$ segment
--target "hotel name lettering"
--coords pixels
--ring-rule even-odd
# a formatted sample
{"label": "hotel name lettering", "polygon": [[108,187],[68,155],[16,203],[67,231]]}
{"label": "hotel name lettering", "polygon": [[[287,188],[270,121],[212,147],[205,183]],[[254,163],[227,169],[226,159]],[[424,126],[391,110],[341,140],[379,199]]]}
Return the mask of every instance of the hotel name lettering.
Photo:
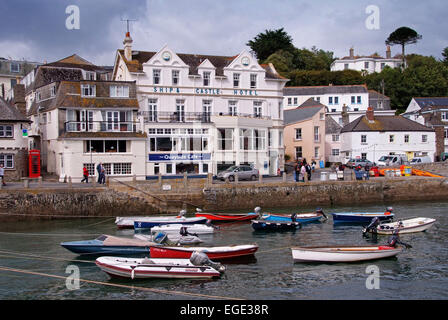
{"label": "hotel name lettering", "polygon": [[[196,88],[195,87],[194,92],[199,95],[220,95],[224,93],[221,89],[211,88]],[[235,96],[258,96],[257,90],[243,89],[235,89],[231,90]],[[153,90],[154,93],[181,93],[181,92],[180,88],[168,87],[154,87]]]}

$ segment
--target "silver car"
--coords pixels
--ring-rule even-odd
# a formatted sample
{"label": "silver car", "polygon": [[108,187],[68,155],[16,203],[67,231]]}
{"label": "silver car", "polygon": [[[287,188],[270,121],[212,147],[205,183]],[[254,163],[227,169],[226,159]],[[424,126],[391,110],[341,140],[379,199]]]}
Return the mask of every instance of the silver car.
{"label": "silver car", "polygon": [[259,172],[258,170],[251,167],[249,166],[242,165],[238,166],[232,166],[227,169],[226,170],[219,173],[218,172],[217,178],[223,181],[228,179],[230,181],[234,181],[236,175],[238,176],[238,180],[251,180],[253,181],[258,179],[259,177]]}

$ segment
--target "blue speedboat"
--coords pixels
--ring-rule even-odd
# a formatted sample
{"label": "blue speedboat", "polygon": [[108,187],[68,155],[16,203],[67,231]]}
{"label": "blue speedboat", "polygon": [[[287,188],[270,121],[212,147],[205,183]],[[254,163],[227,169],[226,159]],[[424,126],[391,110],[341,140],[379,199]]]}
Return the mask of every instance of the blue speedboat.
{"label": "blue speedboat", "polygon": [[388,220],[392,220],[394,216],[392,212],[392,208],[388,208],[385,212],[353,212],[331,213],[334,223],[367,223],[371,222],[373,218],[378,217],[382,221]]}
{"label": "blue speedboat", "polygon": [[144,240],[118,237],[107,235],[102,235],[93,240],[74,241],[61,243],[61,246],[77,254],[84,255],[92,255],[109,254],[118,255],[149,254],[149,247],[152,246],[157,245],[157,243]]}
{"label": "blue speedboat", "polygon": [[301,223],[296,221],[295,222],[289,221],[278,221],[256,220],[252,220],[252,226],[254,230],[259,231],[261,230],[266,231],[280,231],[295,230],[300,228],[301,227]]}
{"label": "blue speedboat", "polygon": [[[295,214],[294,217],[294,221],[302,223],[307,223],[321,221],[319,220],[323,218],[323,215],[314,213],[307,213],[303,214]],[[267,214],[263,214],[262,216],[262,220],[269,221],[283,221],[292,222],[292,215],[271,214],[269,213]]]}

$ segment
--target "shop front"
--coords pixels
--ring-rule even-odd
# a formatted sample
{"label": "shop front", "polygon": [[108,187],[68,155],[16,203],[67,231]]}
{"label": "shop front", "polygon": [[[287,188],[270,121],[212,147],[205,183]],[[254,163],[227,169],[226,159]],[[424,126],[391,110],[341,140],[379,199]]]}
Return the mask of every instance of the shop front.
{"label": "shop front", "polygon": [[150,176],[158,176],[160,174],[164,176],[178,176],[186,173],[189,175],[205,176],[210,172],[212,172],[211,157],[211,153],[149,153],[148,162],[148,172]]}

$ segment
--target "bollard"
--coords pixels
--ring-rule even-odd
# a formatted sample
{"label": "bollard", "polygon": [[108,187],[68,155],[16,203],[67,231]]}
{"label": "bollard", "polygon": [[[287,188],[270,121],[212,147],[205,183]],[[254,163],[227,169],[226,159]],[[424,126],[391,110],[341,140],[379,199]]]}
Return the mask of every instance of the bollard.
{"label": "bollard", "polygon": [[106,179],[106,187],[109,187],[110,185],[110,179],[108,176]]}
{"label": "bollard", "polygon": [[133,183],[136,183],[136,176],[134,173],[133,178]]}
{"label": "bollard", "polygon": [[158,182],[160,189],[162,186],[162,175],[159,171],[158,176]]}
{"label": "bollard", "polygon": [[287,181],[287,177],[286,172],[283,172],[282,177],[283,175],[283,182],[286,182]]}
{"label": "bollard", "polygon": [[261,174],[259,174],[259,181],[257,182],[262,183],[263,181],[263,175]]}
{"label": "bollard", "polygon": [[41,189],[43,181],[42,176],[40,176],[39,175],[38,180],[38,184]]}
{"label": "bollard", "polygon": [[238,174],[235,174],[234,177],[234,183],[237,184],[239,183],[239,179]]}
{"label": "bollard", "polygon": [[24,178],[24,188],[29,188],[29,179],[28,178]]}
{"label": "bollard", "polygon": [[2,189],[3,185],[3,177],[0,177],[0,191]]}
{"label": "bollard", "polygon": [[207,176],[207,182],[210,186],[213,182],[213,175],[212,173],[208,173]]}
{"label": "bollard", "polygon": [[72,180],[71,175],[68,179],[68,187],[71,188],[72,188]]}

